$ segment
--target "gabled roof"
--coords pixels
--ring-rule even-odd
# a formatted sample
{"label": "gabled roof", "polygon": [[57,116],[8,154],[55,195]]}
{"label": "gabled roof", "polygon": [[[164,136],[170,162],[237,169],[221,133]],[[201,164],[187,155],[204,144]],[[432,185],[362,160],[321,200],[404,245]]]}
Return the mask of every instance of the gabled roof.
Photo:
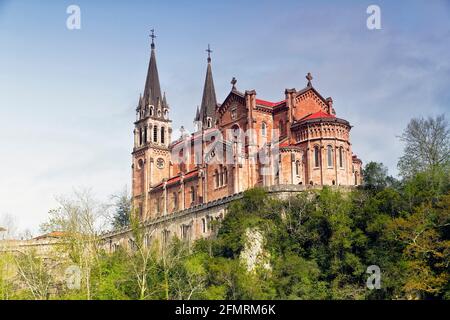
{"label": "gabled roof", "polygon": [[308,86],[296,92],[295,95],[298,96],[302,94],[307,92],[307,91],[311,90],[326,104],[327,104],[327,100],[311,85],[312,86]]}
{"label": "gabled roof", "polygon": [[218,110],[222,109],[226,104],[226,102],[234,96],[240,98],[238,99],[242,99],[242,101],[245,105],[244,97],[245,99],[245,94],[239,91],[235,88],[233,88],[227,96],[222,103],[223,104],[218,105]]}
{"label": "gabled roof", "polygon": [[272,102],[265,100],[260,99],[256,99],[256,104],[258,105],[262,105],[268,107],[274,107],[282,104],[285,103],[286,100],[284,100],[277,102]]}

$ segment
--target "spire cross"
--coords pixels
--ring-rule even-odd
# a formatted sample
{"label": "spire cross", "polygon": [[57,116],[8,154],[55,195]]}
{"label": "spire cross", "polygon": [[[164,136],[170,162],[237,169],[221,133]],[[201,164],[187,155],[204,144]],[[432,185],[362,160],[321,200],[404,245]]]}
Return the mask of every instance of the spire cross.
{"label": "spire cross", "polygon": [[208,54],[208,62],[211,62],[211,58],[210,54],[213,52],[210,48],[210,44],[208,44],[208,47],[206,51]]}
{"label": "spire cross", "polygon": [[155,30],[153,29],[150,30],[151,32],[150,38],[152,38],[152,42],[151,44],[153,48],[154,46],[154,40],[157,36],[155,34]]}
{"label": "spire cross", "polygon": [[313,79],[313,78],[310,72],[308,72],[307,76],[306,74],[306,78],[308,81],[307,85],[308,87],[312,86],[311,80]]}
{"label": "spire cross", "polygon": [[232,89],[236,89],[235,84],[236,86],[237,81],[235,77],[233,77],[230,83],[232,84]]}

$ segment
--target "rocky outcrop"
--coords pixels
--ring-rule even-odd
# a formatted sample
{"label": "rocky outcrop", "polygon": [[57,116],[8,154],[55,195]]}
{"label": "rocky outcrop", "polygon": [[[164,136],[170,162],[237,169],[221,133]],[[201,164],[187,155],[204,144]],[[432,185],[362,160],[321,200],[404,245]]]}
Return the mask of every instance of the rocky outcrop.
{"label": "rocky outcrop", "polygon": [[241,253],[240,258],[244,265],[245,265],[248,272],[253,272],[258,269],[271,270],[270,259],[270,253],[266,251],[264,247],[265,239],[263,233],[257,228],[248,228],[245,233],[245,243],[244,248]]}

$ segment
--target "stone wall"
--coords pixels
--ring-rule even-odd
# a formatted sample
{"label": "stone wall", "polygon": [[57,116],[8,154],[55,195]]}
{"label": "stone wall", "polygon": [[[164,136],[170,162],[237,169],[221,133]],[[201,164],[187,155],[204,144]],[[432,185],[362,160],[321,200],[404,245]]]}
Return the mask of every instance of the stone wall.
{"label": "stone wall", "polygon": [[19,253],[17,254],[24,253],[31,251],[35,251],[37,255],[44,258],[54,253],[57,246],[61,244],[60,239],[54,238],[46,238],[48,239],[43,239],[35,240],[37,239],[23,240],[4,240],[0,241],[0,252]]}
{"label": "stone wall", "polygon": [[[144,239],[146,246],[156,242],[161,246],[168,242],[171,238],[175,236],[180,239],[189,242],[208,237],[212,235],[212,222],[216,221],[220,222],[226,215],[228,205],[234,200],[242,198],[243,192],[234,195],[215,200],[207,203],[198,205],[181,211],[150,220],[144,223]],[[113,252],[119,247],[130,249],[133,245],[133,234],[129,228],[122,229],[107,233],[102,236],[104,249],[108,252]],[[322,186],[296,185],[274,185],[266,188],[269,195],[280,199],[286,199],[296,194],[310,190],[320,190]],[[345,192],[350,191],[354,187],[335,186],[331,189],[338,189]]]}

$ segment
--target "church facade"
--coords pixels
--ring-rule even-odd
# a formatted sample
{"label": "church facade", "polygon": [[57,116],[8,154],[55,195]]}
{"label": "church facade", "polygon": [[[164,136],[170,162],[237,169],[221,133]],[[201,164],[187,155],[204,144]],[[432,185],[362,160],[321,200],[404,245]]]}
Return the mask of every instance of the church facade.
{"label": "church facade", "polygon": [[[180,137],[172,139],[171,109],[166,97],[161,90],[156,60],[155,44],[152,39],[150,60],[144,90],[137,105],[132,156],[132,201],[142,221],[146,222],[169,218],[187,210],[238,194],[253,187],[279,188],[283,186],[304,186],[304,188],[326,186],[352,186],[361,184],[361,160],[353,154],[350,139],[351,124],[337,115],[332,98],[325,98],[312,86],[312,76],[308,73],[306,86],[300,90],[284,89],[284,100],[273,102],[260,99],[255,90],[238,91],[236,78],[231,81],[232,87],[226,98],[221,103],[217,101],[212,72],[212,63],[209,49],[201,104],[193,118],[196,130],[191,134],[182,133]],[[188,225],[181,225],[180,237],[185,237],[190,231]],[[207,222],[202,220],[199,229],[205,229]]]}

